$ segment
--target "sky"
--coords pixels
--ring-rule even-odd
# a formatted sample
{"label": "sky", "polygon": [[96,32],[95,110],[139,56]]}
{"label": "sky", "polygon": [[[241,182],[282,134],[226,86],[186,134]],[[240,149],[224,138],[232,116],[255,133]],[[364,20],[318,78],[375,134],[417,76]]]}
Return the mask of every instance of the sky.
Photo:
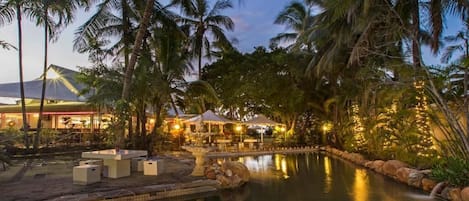
{"label": "sky", "polygon": [[[236,37],[239,42],[235,45],[241,52],[252,52],[256,46],[264,46],[268,47],[269,39],[281,32],[288,31],[282,26],[273,24],[275,17],[291,0],[246,0],[239,6],[238,1],[234,1],[235,8],[227,10],[223,14],[230,16],[235,23],[235,31],[227,34],[231,37]],[[56,42],[49,45],[49,64],[53,64],[76,70],[78,66],[85,67],[90,65],[87,55],[78,53],[73,51],[73,39],[75,30],[90,17],[93,13],[80,10],[76,15],[74,23],[65,28]],[[30,80],[38,78],[41,74],[43,65],[43,29],[37,26],[25,18],[23,25],[23,50],[24,76],[25,80]],[[0,83],[14,82],[18,82],[19,78],[18,67],[18,58],[16,50],[4,50],[0,49]],[[0,39],[10,43],[16,46],[17,42],[17,32],[16,21],[11,24],[0,28]],[[451,34],[456,32],[461,26],[455,22],[459,21],[451,17],[446,20],[447,21],[445,34]],[[423,49],[424,60],[426,64],[438,64],[439,60],[437,56],[430,54],[427,48]]]}

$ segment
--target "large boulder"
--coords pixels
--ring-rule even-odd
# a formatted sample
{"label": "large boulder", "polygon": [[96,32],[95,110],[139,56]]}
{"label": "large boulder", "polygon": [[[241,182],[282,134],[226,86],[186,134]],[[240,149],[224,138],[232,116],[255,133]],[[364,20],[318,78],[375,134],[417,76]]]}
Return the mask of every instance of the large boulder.
{"label": "large boulder", "polygon": [[235,161],[229,161],[222,164],[222,169],[225,173],[229,169],[232,174],[233,175],[238,175],[242,182],[248,182],[250,178],[250,173],[248,169],[243,163]]}
{"label": "large boulder", "polygon": [[373,161],[368,161],[364,163],[364,165],[366,168],[370,168],[371,170],[373,163]]}
{"label": "large boulder", "polygon": [[422,180],[424,177],[425,176],[424,173],[417,171],[413,172],[412,172],[409,174],[408,185],[413,186],[419,188],[421,188],[422,182]]}
{"label": "large boulder", "polygon": [[349,157],[348,159],[354,163],[362,165],[363,163],[364,165],[365,157],[360,154],[356,153],[351,153],[350,152]]}
{"label": "large boulder", "polygon": [[398,169],[403,167],[407,167],[409,166],[405,163],[397,160],[388,160],[390,161],[386,161],[383,165],[382,170],[383,173],[389,176],[394,177],[396,176],[396,173]]}
{"label": "large boulder", "polygon": [[460,193],[462,200],[463,201],[469,201],[469,187],[466,187],[462,189]]}
{"label": "large boulder", "polygon": [[461,194],[461,189],[459,188],[451,188],[449,191],[449,197],[451,201],[462,201]]}
{"label": "large boulder", "polygon": [[431,179],[427,178],[423,178],[421,181],[422,189],[425,191],[432,191],[433,189],[437,184],[437,182]]}
{"label": "large boulder", "polygon": [[401,167],[403,168],[399,168],[396,172],[396,176],[395,174],[397,180],[403,183],[408,183],[409,175],[412,171],[412,169],[405,167]]}
{"label": "large boulder", "polygon": [[371,166],[371,169],[377,172],[382,173],[382,168],[385,162],[381,160],[375,160]]}

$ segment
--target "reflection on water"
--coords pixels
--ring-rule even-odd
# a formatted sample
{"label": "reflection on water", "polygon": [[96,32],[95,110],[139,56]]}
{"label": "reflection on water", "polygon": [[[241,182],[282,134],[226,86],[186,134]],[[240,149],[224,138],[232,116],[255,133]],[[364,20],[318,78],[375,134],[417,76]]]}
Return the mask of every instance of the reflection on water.
{"label": "reflection on water", "polygon": [[303,154],[293,155],[273,154],[275,155],[253,156],[236,158],[237,161],[243,162],[247,166],[251,173],[251,181],[246,185],[238,189],[220,192],[218,196],[205,198],[203,199],[206,201],[308,201],[312,200],[317,201],[422,201],[432,201],[425,192],[419,191],[405,185],[400,184],[373,172],[355,166],[347,162],[320,154]]}
{"label": "reflection on water", "polygon": [[355,169],[355,174],[354,181],[353,190],[352,194],[355,201],[359,201],[368,200],[368,180],[366,170],[362,169]]}
{"label": "reflection on water", "polygon": [[331,167],[331,162],[329,157],[328,156],[324,156],[324,169],[325,177],[324,182],[325,184],[324,193],[329,193],[331,190],[332,184]]}

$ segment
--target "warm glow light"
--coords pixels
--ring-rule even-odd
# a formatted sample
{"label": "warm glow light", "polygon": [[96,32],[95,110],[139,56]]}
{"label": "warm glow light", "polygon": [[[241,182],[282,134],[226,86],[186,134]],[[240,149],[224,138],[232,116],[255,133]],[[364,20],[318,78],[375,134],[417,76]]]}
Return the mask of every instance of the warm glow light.
{"label": "warm glow light", "polygon": [[173,127],[173,129],[178,130],[181,128],[179,124],[175,124]]}
{"label": "warm glow light", "polygon": [[242,130],[242,126],[241,125],[237,125],[235,128],[236,131],[239,132]]}
{"label": "warm glow light", "polygon": [[359,201],[368,200],[368,193],[369,191],[367,183],[368,182],[367,177],[366,171],[363,169],[357,169],[356,168],[355,173],[353,188],[353,193],[354,199],[355,201]]}
{"label": "warm glow light", "polygon": [[34,114],[33,115],[34,118],[38,118],[39,116],[40,115],[36,113]]}
{"label": "warm glow light", "polygon": [[57,79],[61,77],[59,73],[54,70],[55,69],[50,68],[47,72],[47,78],[50,79]]}
{"label": "warm glow light", "polygon": [[325,193],[329,193],[331,191],[332,187],[332,176],[331,172],[332,170],[331,165],[331,161],[329,157],[325,156],[324,159],[324,165],[325,179],[325,187],[324,191]]}
{"label": "warm glow light", "polygon": [[285,132],[286,130],[286,128],[285,127],[281,127],[280,130],[281,132]]}
{"label": "warm glow light", "polygon": [[148,121],[152,124],[156,123],[155,122],[155,119],[151,119]]}

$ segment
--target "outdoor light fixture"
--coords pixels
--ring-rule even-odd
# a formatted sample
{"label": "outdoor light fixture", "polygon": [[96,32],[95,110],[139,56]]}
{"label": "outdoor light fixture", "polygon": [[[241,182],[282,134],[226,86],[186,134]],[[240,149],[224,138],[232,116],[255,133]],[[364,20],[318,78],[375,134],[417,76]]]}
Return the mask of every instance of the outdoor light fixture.
{"label": "outdoor light fixture", "polygon": [[181,128],[179,124],[175,124],[173,127],[173,129],[178,130]]}
{"label": "outdoor light fixture", "polygon": [[242,130],[242,126],[241,125],[237,125],[235,128],[236,131],[239,132]]}

